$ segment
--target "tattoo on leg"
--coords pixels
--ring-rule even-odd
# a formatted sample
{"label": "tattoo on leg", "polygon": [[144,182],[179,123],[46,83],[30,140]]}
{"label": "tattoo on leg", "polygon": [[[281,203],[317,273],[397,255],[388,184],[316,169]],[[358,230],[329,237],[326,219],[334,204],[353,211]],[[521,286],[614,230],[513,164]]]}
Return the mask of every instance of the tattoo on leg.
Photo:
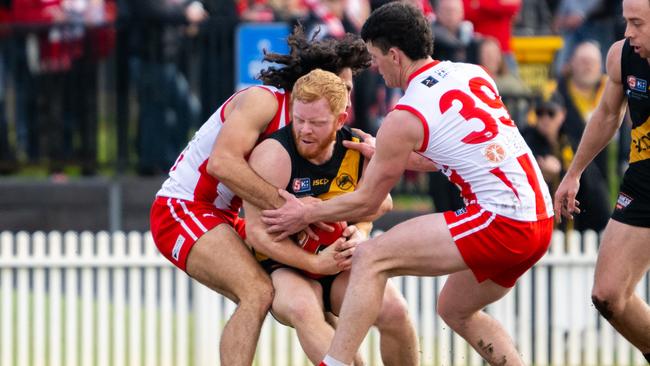
{"label": "tattoo on leg", "polygon": [[[486,343],[483,339],[479,339],[478,345],[482,351],[486,353],[491,356],[493,356],[494,352],[494,348],[492,343]],[[507,364],[507,359],[505,355],[503,355],[501,360],[495,365],[499,366],[506,366]]]}
{"label": "tattoo on leg", "polygon": [[604,300],[601,300],[595,296],[592,296],[592,301],[597,310],[606,320],[610,320],[613,316],[613,313],[609,306],[608,302]]}
{"label": "tattoo on leg", "polygon": [[486,344],[481,338],[478,343],[478,345],[484,352],[490,354],[488,355],[492,355],[494,351],[492,343],[488,343]]}

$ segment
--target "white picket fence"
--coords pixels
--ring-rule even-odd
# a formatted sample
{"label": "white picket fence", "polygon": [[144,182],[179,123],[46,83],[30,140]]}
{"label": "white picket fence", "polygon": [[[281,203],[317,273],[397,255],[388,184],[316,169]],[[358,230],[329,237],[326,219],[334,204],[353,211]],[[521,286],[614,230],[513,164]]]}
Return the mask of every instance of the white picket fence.
{"label": "white picket fence", "polygon": [[[2,232],[0,236],[0,366],[152,365],[217,365],[220,329],[234,309],[234,304],[190,279],[160,256],[148,233],[37,232],[33,234]],[[549,254],[520,280],[514,291],[487,310],[503,323],[514,339],[528,365],[645,365],[645,359],[597,315],[590,301],[590,292],[598,238],[593,232],[585,235],[571,234],[566,242],[563,233],[556,232]],[[483,365],[481,359],[436,316],[436,300],[446,278],[425,278],[406,277],[391,279],[405,294],[418,330],[423,365]],[[269,316],[264,325],[258,347],[255,365],[308,365],[294,331],[277,323]],[[373,330],[364,342],[362,350],[369,365],[380,365],[377,333]],[[637,289],[646,301],[650,292],[650,282],[647,275]]]}

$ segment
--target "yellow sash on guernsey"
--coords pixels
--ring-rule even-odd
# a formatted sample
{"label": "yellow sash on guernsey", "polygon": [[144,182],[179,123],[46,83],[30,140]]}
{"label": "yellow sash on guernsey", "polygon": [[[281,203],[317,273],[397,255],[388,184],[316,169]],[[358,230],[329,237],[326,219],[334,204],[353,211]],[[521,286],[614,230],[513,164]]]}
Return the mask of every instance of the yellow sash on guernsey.
{"label": "yellow sash on guernsey", "polygon": [[630,162],[632,163],[650,158],[650,117],[644,123],[631,130]]}

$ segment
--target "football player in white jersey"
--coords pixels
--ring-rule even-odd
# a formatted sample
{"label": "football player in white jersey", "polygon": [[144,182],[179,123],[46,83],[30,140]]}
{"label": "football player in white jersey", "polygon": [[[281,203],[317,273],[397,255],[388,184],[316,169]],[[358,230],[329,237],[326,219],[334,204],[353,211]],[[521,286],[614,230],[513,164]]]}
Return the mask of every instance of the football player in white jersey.
{"label": "football player in white jersey", "polygon": [[[238,304],[234,313],[223,329],[220,344],[221,365],[251,365],[262,323],[272,303],[273,289],[270,279],[255,259],[242,239],[245,234],[243,220],[237,216],[243,199],[263,208],[279,207],[283,202],[276,189],[252,171],[246,160],[255,145],[269,134],[289,123],[290,100],[289,95],[294,82],[301,76],[316,68],[321,68],[339,75],[351,91],[353,74],[369,66],[370,60],[366,47],[360,38],[351,34],[340,40],[326,40],[311,43],[298,26],[288,40],[290,51],[289,55],[267,54],[264,58],[282,66],[262,70],[260,78],[265,85],[246,89],[233,95],[200,128],[170,170],[169,176],[157,194],[151,210],[151,232],[157,247],[164,256],[190,276]],[[320,267],[335,268],[338,261],[331,257],[319,256]]]}
{"label": "football player in white jersey", "polygon": [[385,118],[377,134],[376,149],[364,177],[364,185],[354,192],[321,202],[304,203],[281,191],[287,201],[281,209],[263,211],[263,221],[282,238],[314,221],[351,220],[374,211],[407,168],[412,168],[410,154],[417,151],[459,187],[466,204],[465,209],[421,216],[399,224],[382,235],[358,245],[353,256],[350,282],[344,299],[336,333],[323,365],[333,366],[348,365],[379,311],[383,292],[389,277],[401,275],[435,276],[449,274],[439,299],[437,310],[446,323],[492,365],[523,365],[522,359],[504,328],[481,309],[505,296],[524,273],[547,252],[553,229],[553,212],[550,194],[532,154],[505,108],[490,76],[480,67],[467,64],[435,61],[430,56],[433,47],[430,25],[419,10],[402,2],[393,2],[376,9],[364,24],[361,34],[376,66],[389,87],[400,87],[405,93],[396,106]]}
{"label": "football player in white jersey", "polygon": [[[345,86],[335,74],[320,70],[315,70],[297,80],[293,90],[292,124],[280,130],[255,147],[249,159],[250,166],[265,179],[298,195],[326,199],[351,192],[363,184],[363,171],[366,161],[358,151],[343,148],[342,141],[359,140],[344,124],[347,117],[346,108],[347,98]],[[334,275],[322,276],[310,269],[313,254],[305,252],[299,257],[286,251],[300,245],[290,238],[277,242],[266,231],[266,226],[259,220],[260,210],[245,201],[247,241],[255,250],[272,280],[276,291],[272,309],[274,317],[284,324],[295,328],[301,345],[310,360],[317,364],[325,355],[335,330],[326,320],[327,313],[338,314],[346,288],[349,272],[345,271]],[[379,332],[382,360],[385,365],[419,366],[418,342],[415,328],[409,316],[406,301],[394,285],[389,283],[384,293],[381,310],[374,324]],[[314,248],[318,256],[335,255],[344,258],[352,255],[355,245],[366,238],[371,226],[356,222],[343,230],[343,235],[351,238],[344,242],[340,239],[322,250]],[[392,208],[392,201],[388,195],[377,213],[363,219],[367,224]],[[364,365],[360,356],[355,365]],[[343,261],[349,266],[351,258]]]}

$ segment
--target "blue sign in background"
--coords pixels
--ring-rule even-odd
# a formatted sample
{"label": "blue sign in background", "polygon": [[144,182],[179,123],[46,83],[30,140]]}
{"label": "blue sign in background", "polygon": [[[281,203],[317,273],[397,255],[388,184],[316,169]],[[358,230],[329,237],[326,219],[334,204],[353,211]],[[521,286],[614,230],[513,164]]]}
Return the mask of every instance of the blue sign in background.
{"label": "blue sign in background", "polygon": [[238,91],[248,86],[261,84],[256,78],[261,70],[274,64],[267,62],[262,62],[263,55],[263,51],[281,53],[285,54],[289,51],[286,40],[290,32],[289,26],[285,23],[267,23],[263,24],[255,23],[248,23],[239,26],[236,34],[236,56],[235,63],[236,67],[235,84]]}

